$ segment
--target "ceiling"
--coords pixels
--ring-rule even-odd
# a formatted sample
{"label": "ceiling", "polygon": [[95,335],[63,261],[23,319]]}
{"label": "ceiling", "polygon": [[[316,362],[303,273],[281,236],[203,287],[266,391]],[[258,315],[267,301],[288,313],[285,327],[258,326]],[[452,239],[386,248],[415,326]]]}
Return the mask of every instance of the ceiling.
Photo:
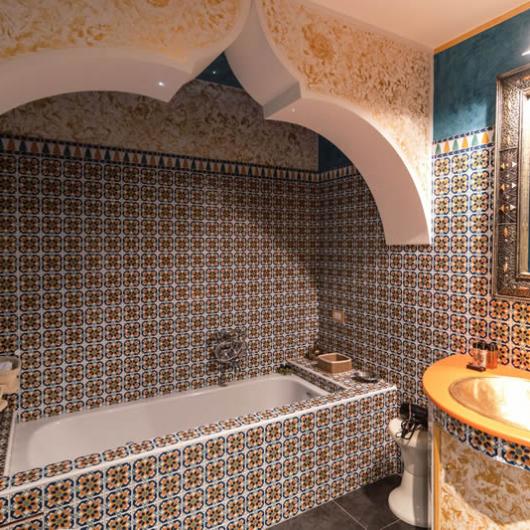
{"label": "ceiling", "polygon": [[460,36],[513,10],[526,5],[526,9],[530,9],[530,2],[524,2],[520,0],[471,0],[463,2],[462,0],[311,0],[312,2],[399,36],[408,39],[432,50],[437,48]]}

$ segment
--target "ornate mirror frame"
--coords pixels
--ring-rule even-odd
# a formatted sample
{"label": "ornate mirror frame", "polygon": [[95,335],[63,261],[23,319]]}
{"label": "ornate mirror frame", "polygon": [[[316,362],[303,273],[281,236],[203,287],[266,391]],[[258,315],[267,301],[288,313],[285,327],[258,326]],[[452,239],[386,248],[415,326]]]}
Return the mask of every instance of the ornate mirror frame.
{"label": "ornate mirror frame", "polygon": [[498,76],[497,81],[497,105],[495,143],[495,184],[494,217],[493,282],[493,293],[495,297],[514,299],[530,299],[530,272],[521,270],[523,261],[528,259],[528,225],[530,214],[530,151],[528,147],[530,138],[530,64]]}

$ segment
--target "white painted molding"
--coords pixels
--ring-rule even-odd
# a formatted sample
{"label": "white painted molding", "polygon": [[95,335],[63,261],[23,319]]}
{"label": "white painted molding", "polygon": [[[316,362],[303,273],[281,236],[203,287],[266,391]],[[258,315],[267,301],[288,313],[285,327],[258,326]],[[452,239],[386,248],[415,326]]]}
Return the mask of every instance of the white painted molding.
{"label": "white painted molding", "polygon": [[279,59],[263,28],[263,24],[255,0],[251,5],[245,25],[241,32],[231,45],[226,49],[225,53],[231,68],[241,84],[245,89],[260,105],[264,106],[284,93],[299,85],[298,81],[293,74],[288,65]]}
{"label": "white painted molding", "polygon": [[[149,55],[139,51],[92,48],[45,51],[26,55],[4,62],[1,66],[2,74],[0,78],[0,114],[31,101],[61,94],[82,91],[113,91],[128,92],[147,96],[168,102],[177,90],[194,77],[194,73],[183,65],[177,68],[164,57]],[[160,81],[164,86],[158,86]]]}

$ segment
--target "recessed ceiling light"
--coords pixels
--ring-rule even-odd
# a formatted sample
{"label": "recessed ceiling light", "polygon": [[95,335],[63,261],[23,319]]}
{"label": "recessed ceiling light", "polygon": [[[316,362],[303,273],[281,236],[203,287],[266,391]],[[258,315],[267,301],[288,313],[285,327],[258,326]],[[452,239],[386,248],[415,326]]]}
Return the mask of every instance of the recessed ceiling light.
{"label": "recessed ceiling light", "polygon": [[522,53],[522,56],[525,56],[530,55],[530,49],[526,50],[526,51]]}
{"label": "recessed ceiling light", "polygon": [[161,81],[158,81],[158,86],[163,87],[165,86],[165,82]]}
{"label": "recessed ceiling light", "polygon": [[215,74],[218,72],[216,70],[212,70],[212,74],[216,75]]}

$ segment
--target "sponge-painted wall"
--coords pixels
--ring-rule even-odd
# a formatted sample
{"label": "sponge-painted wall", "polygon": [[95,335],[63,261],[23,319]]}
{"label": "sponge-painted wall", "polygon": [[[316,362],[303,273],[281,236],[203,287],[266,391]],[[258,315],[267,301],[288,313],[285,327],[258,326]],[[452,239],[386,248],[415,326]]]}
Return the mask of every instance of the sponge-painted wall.
{"label": "sponge-painted wall", "polygon": [[496,78],[498,74],[514,69],[530,61],[530,56],[522,56],[523,52],[530,48],[530,9],[502,23],[436,55],[434,59],[435,90],[434,99],[434,139],[438,140],[492,126],[495,120]]}

